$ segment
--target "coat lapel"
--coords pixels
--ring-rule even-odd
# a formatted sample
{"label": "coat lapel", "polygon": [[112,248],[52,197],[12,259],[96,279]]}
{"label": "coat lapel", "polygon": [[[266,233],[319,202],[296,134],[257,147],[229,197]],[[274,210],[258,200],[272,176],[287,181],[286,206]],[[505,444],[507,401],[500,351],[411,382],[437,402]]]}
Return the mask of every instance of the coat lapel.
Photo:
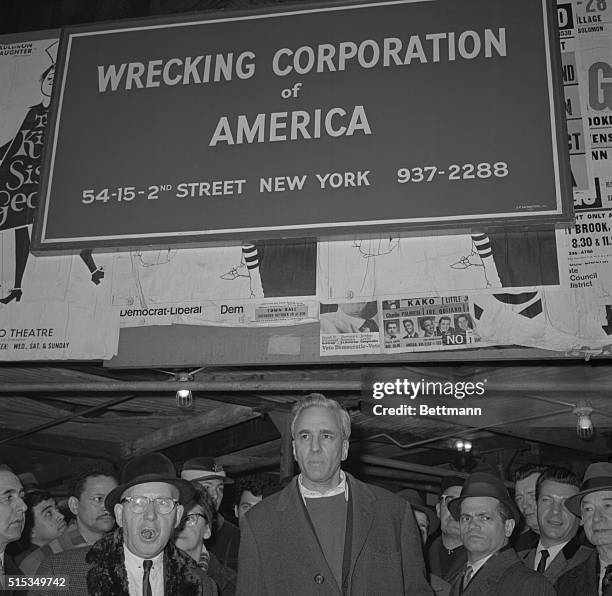
{"label": "coat lapel", "polygon": [[352,499],[353,513],[353,532],[351,548],[351,554],[348,578],[352,577],[356,563],[363,549],[371,529],[374,517],[374,506],[376,499],[373,493],[364,485],[355,480],[352,476],[347,473],[347,481],[349,484],[349,499]]}
{"label": "coat lapel", "polygon": [[525,551],[521,551],[518,555],[525,563],[529,569],[533,570],[535,562],[536,548]]}
{"label": "coat lapel", "polygon": [[544,576],[554,583],[559,576],[567,570],[567,560],[562,549],[558,554],[551,562],[544,572]]}
{"label": "coat lapel", "polygon": [[[297,483],[297,477],[295,477],[289,486],[281,493],[277,509],[281,522],[283,547],[287,560],[303,561],[306,568],[320,569],[322,574],[335,586],[336,590],[341,593],[332,571],[325,558],[313,528],[307,517],[307,513]],[[295,536],[301,536],[300,540],[296,541]]]}
{"label": "coat lapel", "polygon": [[489,596],[496,593],[497,589],[497,584],[501,575],[514,561],[518,561],[514,550],[510,549],[503,549],[492,556],[478,572],[474,576],[462,594],[462,596]]}

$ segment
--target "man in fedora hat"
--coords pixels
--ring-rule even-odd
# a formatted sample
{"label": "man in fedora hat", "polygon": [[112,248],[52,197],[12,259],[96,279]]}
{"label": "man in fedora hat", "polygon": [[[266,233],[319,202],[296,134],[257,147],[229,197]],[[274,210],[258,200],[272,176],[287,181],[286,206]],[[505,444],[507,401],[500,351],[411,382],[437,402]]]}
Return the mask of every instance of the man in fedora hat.
{"label": "man in fedora hat", "polygon": [[[68,578],[68,589],[56,592],[57,596],[187,596],[209,596],[217,594],[211,581],[188,555],[176,548],[170,539],[194,493],[192,484],[178,478],[172,462],[161,453],[150,453],[130,460],[123,469],[120,484],[107,495],[105,501],[106,510],[113,513],[119,527],[96,542],[91,548],[78,548],[53,555],[41,564],[37,575]],[[39,595],[50,594],[47,589]]]}
{"label": "man in fedora hat", "polygon": [[551,466],[541,473],[536,484],[537,520],[540,531],[538,544],[533,548],[518,552],[520,558],[524,560],[528,567],[542,573],[554,584],[562,574],[586,560],[593,550],[582,544],[578,533],[580,519],[567,509],[565,502],[580,491],[580,481],[571,470],[557,466]]}
{"label": "man in fedora hat", "polygon": [[224,486],[235,483],[227,475],[221,464],[209,457],[196,457],[185,462],[181,472],[181,479],[199,483],[207,491],[214,503],[217,513],[217,517],[210,540],[207,544],[208,550],[213,553],[222,564],[236,571],[238,566],[238,556],[240,537],[240,532],[238,527],[226,519],[218,512],[223,499]]}
{"label": "man in fedora hat", "polygon": [[558,596],[608,596],[612,594],[612,463],[598,462],[590,465],[586,471],[579,492],[566,500],[565,505],[569,511],[580,518],[587,538],[596,547],[584,562],[563,574],[556,583]]}
{"label": "man in fedora hat", "polygon": [[509,544],[509,539],[520,516],[520,512],[500,479],[488,473],[475,472],[467,478],[459,497],[449,502],[448,507],[450,512],[459,523],[462,541],[467,551],[468,561],[464,572],[454,580],[451,590],[451,596],[463,595],[468,596],[554,596],[555,590],[545,577],[526,567]]}
{"label": "man in fedora hat", "polygon": [[[433,510],[425,505],[421,495],[416,491],[412,489],[403,489],[396,494],[409,502],[413,510],[416,522],[421,534],[423,547],[427,541],[428,537],[435,533],[439,525],[439,519]],[[437,575],[429,572],[429,582],[435,595],[438,596],[448,596],[450,591],[450,584]]]}

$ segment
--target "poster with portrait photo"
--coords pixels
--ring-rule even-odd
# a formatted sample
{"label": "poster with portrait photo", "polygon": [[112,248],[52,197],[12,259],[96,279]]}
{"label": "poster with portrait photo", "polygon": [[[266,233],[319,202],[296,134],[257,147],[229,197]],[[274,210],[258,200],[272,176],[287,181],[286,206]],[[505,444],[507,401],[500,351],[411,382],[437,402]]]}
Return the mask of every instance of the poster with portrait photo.
{"label": "poster with portrait photo", "polygon": [[468,295],[453,295],[447,296],[408,298],[381,301],[381,309],[383,325],[384,349],[389,352],[412,352],[457,349],[482,346],[483,342],[475,329],[473,305]]}

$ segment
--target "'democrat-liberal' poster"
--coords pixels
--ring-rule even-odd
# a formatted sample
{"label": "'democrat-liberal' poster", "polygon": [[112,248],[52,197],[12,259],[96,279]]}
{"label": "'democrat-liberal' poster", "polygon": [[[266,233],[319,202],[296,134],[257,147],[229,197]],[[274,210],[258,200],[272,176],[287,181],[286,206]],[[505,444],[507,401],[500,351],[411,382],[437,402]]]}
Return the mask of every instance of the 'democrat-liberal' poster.
{"label": "'democrat-liberal' poster", "polygon": [[311,238],[293,240],[248,242],[241,245],[192,249],[163,248],[156,250],[137,250],[115,253],[109,274],[112,291],[113,307],[119,310],[122,327],[175,324],[237,326],[273,326],[317,321],[319,304],[315,303],[317,242]]}
{"label": "'democrat-liberal' poster", "polygon": [[79,256],[38,258],[30,254],[31,228],[38,202],[42,150],[46,129],[48,108],[54,77],[58,39],[56,30],[18,41],[8,37],[0,38],[0,334],[0,360],[73,359],[92,359],[109,358],[116,353],[119,333],[117,315],[111,308],[109,295],[99,283],[103,273],[94,262],[91,251],[86,250]]}

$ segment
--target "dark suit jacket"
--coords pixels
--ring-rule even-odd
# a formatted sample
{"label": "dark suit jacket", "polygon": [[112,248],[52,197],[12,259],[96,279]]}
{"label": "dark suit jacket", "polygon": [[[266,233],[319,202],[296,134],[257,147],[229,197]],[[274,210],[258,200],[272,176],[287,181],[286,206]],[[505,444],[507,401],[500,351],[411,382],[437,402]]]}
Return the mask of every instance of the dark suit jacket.
{"label": "dark suit jacket", "polygon": [[443,579],[451,584],[457,576],[463,573],[467,560],[467,552],[462,545],[455,548],[450,555],[447,555],[447,550],[443,545],[441,536],[437,536],[430,545],[427,551],[427,556],[430,572],[439,576]]}
{"label": "dark suit jacket", "polygon": [[537,547],[539,540],[539,535],[531,529],[527,529],[529,530],[519,533],[515,531],[510,539],[510,543],[517,553],[526,550]]}
{"label": "dark suit jacket", "polygon": [[[553,584],[558,580],[561,575],[583,562],[589,557],[593,549],[580,544],[575,538],[567,543],[554,559],[551,560],[543,574]],[[520,558],[525,562],[529,569],[533,569],[534,567],[537,545],[535,548],[518,553]]]}
{"label": "dark suit jacket", "polygon": [[[5,551],[4,556],[4,571],[5,575],[23,575],[23,573],[12,558]],[[24,591],[17,591],[6,589],[4,590],[0,589],[3,596],[15,596],[24,594]]]}
{"label": "dark suit jacket", "polygon": [[435,574],[431,574],[429,580],[431,586],[435,596],[449,596],[450,592],[450,584]]}
{"label": "dark suit jacket", "polygon": [[238,527],[226,519],[220,514],[218,514],[217,521],[211,540],[206,542],[207,550],[215,555],[220,563],[233,570],[237,571],[240,531]]}
{"label": "dark suit jacket", "polygon": [[450,594],[452,596],[510,596],[555,596],[556,593],[551,583],[541,574],[527,568],[511,547],[507,547],[494,554],[472,578],[465,590],[461,591],[461,586],[463,578],[463,574],[457,577],[453,583]]}
{"label": "dark suit jacket", "polygon": [[555,585],[558,596],[599,596],[599,586],[598,561],[599,555],[597,550],[593,549],[590,555],[585,561],[569,570],[560,577]]}
{"label": "dark suit jacket", "polygon": [[[342,593],[326,560],[308,518],[295,477],[285,489],[268,497],[246,514],[241,522],[241,534],[237,596],[338,596]],[[345,594],[352,596],[432,596],[432,591],[426,579],[420,538],[411,507],[406,501],[383,489],[363,483],[347,474],[353,521],[346,534],[352,531]]]}

